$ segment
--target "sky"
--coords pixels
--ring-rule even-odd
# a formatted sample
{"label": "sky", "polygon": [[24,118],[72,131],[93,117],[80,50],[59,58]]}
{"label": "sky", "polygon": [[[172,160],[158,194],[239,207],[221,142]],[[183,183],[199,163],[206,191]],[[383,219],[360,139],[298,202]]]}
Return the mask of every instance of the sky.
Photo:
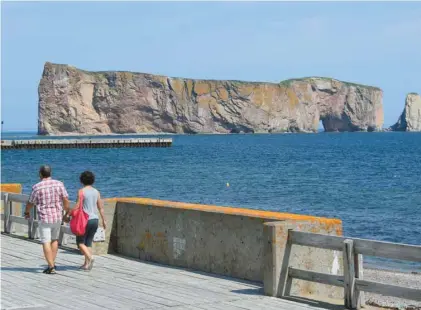
{"label": "sky", "polygon": [[159,74],[176,77],[277,82],[287,79],[311,76],[323,76],[380,87],[383,91],[385,126],[394,124],[403,110],[406,93],[421,91],[421,2],[212,2],[3,2],[1,6],[1,113],[5,131],[35,131],[37,127],[38,95],[37,90],[45,61],[69,64],[85,70],[119,70]]}

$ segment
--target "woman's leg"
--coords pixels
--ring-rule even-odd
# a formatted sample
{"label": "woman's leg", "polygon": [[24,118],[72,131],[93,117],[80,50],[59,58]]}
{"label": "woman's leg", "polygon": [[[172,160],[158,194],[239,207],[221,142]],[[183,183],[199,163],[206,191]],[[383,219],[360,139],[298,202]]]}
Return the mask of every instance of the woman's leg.
{"label": "woman's leg", "polygon": [[93,219],[88,221],[87,232],[84,245],[85,245],[87,250],[89,254],[89,259],[87,263],[87,267],[88,269],[92,269],[93,265],[93,260],[92,245],[94,237],[95,234],[98,228],[98,221],[97,219]]}
{"label": "woman's leg", "polygon": [[78,244],[79,249],[84,256],[85,258],[84,263],[81,267],[82,269],[86,269],[88,266],[91,256],[91,254],[87,247],[86,248],[85,242],[87,235],[86,233],[85,236],[81,236],[76,238],[77,246]]}
{"label": "woman's leg", "polygon": [[89,250],[86,246],[86,245],[82,243],[82,244],[78,245],[80,246],[80,249],[82,253],[85,257],[85,262],[83,266],[87,266],[87,265],[89,262],[91,258],[91,254]]}

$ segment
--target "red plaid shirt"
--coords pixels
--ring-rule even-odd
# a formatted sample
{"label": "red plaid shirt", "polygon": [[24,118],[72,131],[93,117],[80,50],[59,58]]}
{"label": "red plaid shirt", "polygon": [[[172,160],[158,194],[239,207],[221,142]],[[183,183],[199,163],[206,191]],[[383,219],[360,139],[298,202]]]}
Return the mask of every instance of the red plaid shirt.
{"label": "red plaid shirt", "polygon": [[61,222],[62,218],[63,202],[63,198],[68,198],[68,194],[62,182],[48,178],[36,184],[32,188],[32,192],[29,199],[29,202],[36,205],[40,221],[46,223],[54,223]]}

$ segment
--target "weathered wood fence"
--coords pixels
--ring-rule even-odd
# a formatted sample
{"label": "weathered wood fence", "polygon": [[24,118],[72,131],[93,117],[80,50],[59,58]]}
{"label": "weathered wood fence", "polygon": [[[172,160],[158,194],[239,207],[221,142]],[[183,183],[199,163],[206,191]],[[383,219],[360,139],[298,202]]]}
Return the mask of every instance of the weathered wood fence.
{"label": "weathered wood fence", "polygon": [[[1,192],[1,199],[3,203],[3,214],[1,214],[1,218],[3,221],[3,231],[8,234],[11,233],[12,225],[15,224],[27,225],[29,239],[34,239],[37,237],[38,219],[36,207],[32,208],[31,211],[30,218],[26,220],[22,214],[14,215],[13,208],[15,203],[19,203],[26,204],[29,199],[29,195],[11,193],[5,192]],[[65,235],[73,235],[68,224],[62,223],[60,231],[59,241],[59,245],[63,245],[66,244],[66,240]],[[102,229],[98,229],[96,236],[94,237],[94,241],[102,241],[104,238]],[[76,203],[74,202],[70,202],[71,205]],[[21,209],[20,212],[21,214],[23,209]]]}
{"label": "weathered wood fence", "polygon": [[[421,262],[421,246],[394,243],[371,240],[325,235],[289,230],[287,243],[281,269],[280,282],[281,296],[289,296],[291,289],[292,279],[297,279],[342,287],[344,288],[344,299],[345,307],[349,309],[359,309],[365,304],[364,299],[363,292],[370,292],[390,296],[414,300],[421,301],[421,290],[412,288],[403,287],[371,281],[364,280],[362,258],[364,255],[418,262]],[[298,269],[289,266],[289,261],[291,252],[291,248],[293,244],[332,250],[343,251],[344,276],[334,275]]]}

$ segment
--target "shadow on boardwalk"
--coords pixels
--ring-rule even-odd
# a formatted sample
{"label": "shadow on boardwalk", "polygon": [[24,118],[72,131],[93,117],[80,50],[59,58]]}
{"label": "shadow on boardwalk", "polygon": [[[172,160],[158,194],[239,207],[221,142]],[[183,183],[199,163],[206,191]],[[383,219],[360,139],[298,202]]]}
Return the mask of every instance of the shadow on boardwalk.
{"label": "shadow on boardwalk", "polygon": [[[46,264],[45,267],[40,268],[28,267],[2,267],[0,268],[1,272],[9,272],[7,271],[15,272],[19,272],[38,273],[42,273],[43,271],[47,266]],[[56,272],[63,271],[80,271],[78,266],[62,266],[58,267],[58,265],[56,269],[58,271]]]}

